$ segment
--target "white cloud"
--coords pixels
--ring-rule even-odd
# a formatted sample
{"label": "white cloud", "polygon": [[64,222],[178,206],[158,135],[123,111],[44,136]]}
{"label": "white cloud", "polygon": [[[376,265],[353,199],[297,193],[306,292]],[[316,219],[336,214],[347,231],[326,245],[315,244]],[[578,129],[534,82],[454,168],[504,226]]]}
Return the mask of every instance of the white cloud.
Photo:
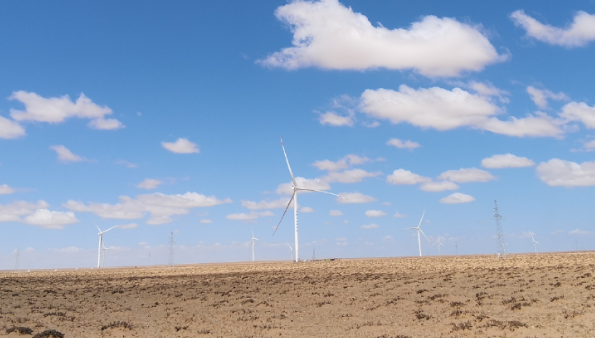
{"label": "white cloud", "polygon": [[424,177],[406,170],[402,169],[398,169],[393,172],[393,174],[387,176],[387,182],[392,184],[399,185],[411,185],[421,183],[430,182],[431,180],[430,178]]}
{"label": "white cloud", "polygon": [[477,27],[462,23],[454,19],[427,16],[414,23],[407,29],[387,29],[381,25],[373,26],[365,16],[344,6],[336,0],[323,0],[321,1],[295,1],[276,10],[275,15],[281,21],[289,25],[294,35],[291,47],[272,54],[265,59],[257,61],[264,65],[289,69],[308,67],[317,67],[329,69],[349,69],[362,70],[372,68],[403,69],[413,69],[426,76],[457,76],[463,71],[480,71],[488,64],[504,60]]}
{"label": "white cloud", "polygon": [[138,227],[138,224],[134,223],[131,223],[127,224],[119,225],[118,228],[123,229],[133,229]]}
{"label": "white cloud", "polygon": [[140,188],[149,190],[157,188],[159,185],[163,184],[163,182],[155,179],[146,179],[135,186],[138,188]]}
{"label": "white cloud", "polygon": [[582,230],[581,230],[577,228],[577,229],[570,231],[569,230],[569,234],[574,235],[590,235],[591,233],[590,231]]}
{"label": "white cloud", "polygon": [[595,140],[590,140],[592,141],[585,142],[584,146],[585,150],[590,152],[595,150]]}
{"label": "white cloud", "polygon": [[394,238],[392,236],[388,235],[384,237],[383,237],[382,241],[385,242],[390,242],[394,240]]}
{"label": "white cloud", "polygon": [[88,160],[84,158],[74,154],[68,149],[65,146],[61,145],[57,145],[53,146],[50,146],[50,149],[54,150],[57,154],[60,161],[65,163],[72,162],[77,162],[86,161]]}
{"label": "white cloud", "polygon": [[14,139],[25,135],[25,130],[16,122],[10,120],[1,116],[0,117],[0,138],[7,139]]}
{"label": "white cloud", "polygon": [[281,208],[285,208],[289,202],[289,198],[280,198],[280,199],[272,201],[262,201],[258,202],[250,201],[246,201],[242,200],[241,205],[246,208],[252,210],[268,209]]}
{"label": "white cloud", "polygon": [[550,186],[562,186],[566,187],[583,186],[591,186],[595,185],[595,161],[591,162],[584,162],[580,164],[559,159],[551,159],[550,161],[540,163],[536,169],[538,178]]}
{"label": "white cloud", "polygon": [[532,101],[540,108],[545,109],[548,105],[547,99],[559,100],[566,100],[570,99],[563,93],[554,93],[548,90],[541,90],[531,86],[527,86],[527,91],[530,96]]}
{"label": "white cloud", "polygon": [[588,106],[587,104],[583,102],[579,103],[575,102],[571,102],[564,106],[560,115],[563,118],[567,121],[579,121],[583,123],[587,128],[591,129],[595,129],[595,106],[593,107]]}
{"label": "white cloud", "polygon": [[464,194],[460,193],[454,193],[442,199],[441,198],[440,203],[447,204],[455,204],[466,203],[471,202],[475,200],[475,198],[469,195]]}
{"label": "white cloud", "polygon": [[379,171],[375,172],[368,172],[362,169],[350,169],[352,170],[347,170],[340,172],[331,172],[326,176],[322,178],[323,181],[331,183],[333,182],[346,183],[354,183],[362,181],[365,177],[375,177],[383,174]]}
{"label": "white cloud", "polygon": [[341,116],[334,112],[327,112],[319,116],[319,121],[322,125],[341,126],[353,126],[355,123],[355,115],[351,114],[346,116]]}
{"label": "white cloud", "polygon": [[[306,179],[302,177],[296,177],[295,179],[298,186],[300,188],[308,189],[325,191],[331,188],[329,184],[325,181],[318,179]],[[277,194],[282,194],[291,195],[293,194],[292,183],[283,183],[278,186],[277,191],[276,189]]]}
{"label": "white cloud", "polygon": [[330,216],[340,216],[344,214],[341,211],[337,210],[330,210],[329,213]]}
{"label": "white cloud", "polygon": [[508,154],[494,155],[488,158],[483,159],[481,163],[483,167],[488,168],[512,168],[529,167],[535,165],[534,161],[531,160],[525,157],[519,157],[509,153]]}
{"label": "white cloud", "polygon": [[205,224],[212,224],[213,222],[212,220],[208,219],[202,219],[201,218],[200,223]]}
{"label": "white cloud", "polygon": [[390,202],[382,202],[382,205],[389,206],[393,204]]}
{"label": "white cloud", "polygon": [[231,214],[226,216],[227,219],[232,220],[252,220],[256,219],[260,217],[265,217],[274,216],[274,214],[269,211],[261,212],[255,212],[253,211],[249,213],[245,213]]}
{"label": "white cloud", "polygon": [[452,182],[448,181],[430,181],[432,182],[427,182],[422,184],[420,188],[421,190],[429,192],[440,192],[448,190],[456,190],[460,187],[458,185]]}
{"label": "white cloud", "polygon": [[530,237],[535,236],[535,233],[533,232],[527,231],[523,231],[520,235],[521,238],[532,238]]}
{"label": "white cloud", "polygon": [[72,117],[91,119],[89,127],[96,129],[117,129],[125,127],[122,123],[114,119],[105,119],[105,116],[112,114],[112,110],[106,106],[100,107],[83,94],[74,102],[67,96],[46,98],[42,97],[35,93],[30,93],[23,91],[16,91],[8,99],[19,101],[25,105],[25,111],[11,109],[11,117],[18,121],[31,121],[53,123],[62,123],[67,119]]}
{"label": "white cloud", "polygon": [[369,196],[359,193],[355,192],[357,193],[340,193],[338,199],[337,197],[337,202],[341,203],[342,204],[359,204],[368,203],[376,201],[376,199],[370,196]]}
{"label": "white cloud", "polygon": [[380,124],[378,121],[374,121],[372,122],[363,122],[364,126],[368,128],[375,128],[381,125]]}
{"label": "white cloud", "polygon": [[458,170],[450,170],[443,173],[438,176],[439,179],[444,180],[448,180],[452,182],[460,183],[477,182],[486,182],[495,179],[493,175],[486,171],[475,168],[462,168]]}
{"label": "white cloud", "polygon": [[2,184],[4,185],[0,185],[0,195],[8,194],[12,194],[16,191],[15,190],[6,184]]}
{"label": "white cloud", "polygon": [[408,216],[401,214],[398,212],[397,211],[393,217],[396,218],[404,218]]}
{"label": "white cloud", "polygon": [[372,90],[368,89],[362,94],[360,109],[365,113],[375,118],[390,120],[394,124],[405,122],[421,128],[432,128],[443,131],[461,127],[468,127],[485,130],[504,135],[521,137],[530,136],[534,137],[543,136],[554,137],[562,135],[563,131],[559,127],[563,122],[538,112],[534,115],[529,115],[523,118],[510,117],[507,121],[499,120],[495,116],[504,110],[492,103],[489,97],[472,94],[459,88],[448,90],[438,87],[414,89],[402,84],[397,91],[384,89]]}
{"label": "white cloud", "polygon": [[486,83],[471,81],[465,86],[470,88],[482,96],[489,97],[497,97],[501,102],[506,103],[510,101],[507,96],[509,94],[508,92],[495,87],[492,83]]}
{"label": "white cloud", "polygon": [[595,16],[582,11],[578,11],[573,20],[572,24],[565,28],[560,28],[549,25],[545,25],[533,18],[527,15],[521,10],[517,10],[510,15],[515,24],[525,29],[527,36],[534,38],[540,41],[555,45],[571,48],[584,46],[595,39]]}
{"label": "white cloud", "polygon": [[374,229],[379,228],[379,226],[375,224],[370,224],[366,225],[363,225],[359,228],[364,229]]}
{"label": "white cloud", "polygon": [[350,154],[335,162],[328,160],[317,161],[311,164],[321,170],[333,171],[337,171],[348,168],[352,166],[361,164],[372,161],[366,157],[362,157],[352,154]]}
{"label": "white cloud", "polygon": [[63,229],[64,225],[78,223],[79,221],[73,212],[65,212],[51,211],[47,209],[38,209],[31,214],[25,217],[21,222],[32,225],[39,226],[45,229]]}
{"label": "white cloud", "polygon": [[100,203],[91,203],[85,204],[81,202],[71,200],[64,204],[65,207],[71,210],[79,212],[91,212],[103,218],[118,219],[137,219],[145,217],[146,213],[151,213],[151,218],[146,222],[149,224],[163,224],[171,222],[173,220],[168,216],[188,214],[190,209],[200,207],[209,207],[232,202],[229,198],[222,200],[218,199],[214,196],[207,196],[192,192],[188,192],[184,194],[166,195],[161,193],[157,193],[142,195],[138,195],[136,199],[131,198],[127,196],[120,196],[121,203],[114,204]]}
{"label": "white cloud", "polygon": [[385,214],[387,213],[379,210],[369,210],[365,212],[365,215],[368,217],[379,217],[387,215]]}
{"label": "white cloud", "polygon": [[161,143],[164,148],[170,151],[175,153],[184,154],[199,153],[198,145],[184,138],[179,138],[174,142],[163,142]]}
{"label": "white cloud", "polygon": [[406,141],[401,141],[403,140],[393,138],[388,141],[387,144],[388,145],[396,147],[400,149],[407,149],[411,150],[420,147],[419,143],[408,140]]}
{"label": "white cloud", "polygon": [[300,212],[305,213],[313,213],[314,211],[315,210],[310,207],[302,207],[300,210]]}
{"label": "white cloud", "polygon": [[114,162],[115,164],[122,165],[128,168],[135,168],[139,167],[135,164],[125,160],[118,160]]}
{"label": "white cloud", "polygon": [[0,222],[17,222],[21,220],[20,217],[21,216],[32,214],[35,210],[40,209],[45,209],[49,207],[49,204],[42,200],[33,203],[22,201],[16,201],[9,204],[4,205],[0,204]]}

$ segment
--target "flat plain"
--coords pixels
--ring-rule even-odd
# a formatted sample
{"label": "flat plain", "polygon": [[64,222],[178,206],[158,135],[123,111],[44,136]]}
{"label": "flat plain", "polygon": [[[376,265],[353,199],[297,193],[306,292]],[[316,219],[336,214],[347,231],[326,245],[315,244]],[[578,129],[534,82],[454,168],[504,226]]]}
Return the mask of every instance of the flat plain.
{"label": "flat plain", "polygon": [[595,252],[509,255],[504,260],[491,256],[452,256],[316,261],[302,263],[266,262],[165,267],[13,272],[0,272],[0,336],[75,337],[370,337],[374,338],[463,337],[595,337]]}

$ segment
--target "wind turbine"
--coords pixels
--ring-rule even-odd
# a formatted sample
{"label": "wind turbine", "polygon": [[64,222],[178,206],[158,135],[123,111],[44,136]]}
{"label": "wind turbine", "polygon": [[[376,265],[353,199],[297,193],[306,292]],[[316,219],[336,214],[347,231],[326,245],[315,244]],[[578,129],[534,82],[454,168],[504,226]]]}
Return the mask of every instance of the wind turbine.
{"label": "wind turbine", "polygon": [[535,240],[533,236],[531,236],[534,247],[535,254],[537,252],[536,249],[536,244],[540,244],[536,241]]}
{"label": "wind turbine", "polygon": [[299,188],[293,174],[287,157],[282,138],[281,139],[282,147],[288,167],[292,180],[292,187],[293,193],[291,198],[273,234],[274,235],[281,223],[292,201],[294,201],[294,219],[295,247],[295,262],[299,262],[299,252],[298,229],[298,210],[297,195],[299,191],[319,192],[333,195],[339,197],[339,195],[332,193],[318,190],[303,188]]}
{"label": "wind turbine", "polygon": [[293,260],[293,248],[287,243],[286,243],[290,250],[291,260]]}
{"label": "wind turbine", "polygon": [[442,241],[441,243],[442,239],[443,238],[439,237],[438,238],[437,242],[432,245],[437,245],[438,247],[439,255],[441,255],[441,246],[443,246]]}
{"label": "wind turbine", "polygon": [[102,266],[102,260],[103,256],[102,253],[102,249],[105,250],[105,247],[103,243],[103,234],[104,234],[113,229],[119,226],[117,225],[112,227],[104,231],[103,231],[94,223],[99,232],[98,235],[99,235],[99,239],[98,258],[98,263],[97,268],[103,267]]}
{"label": "wind turbine", "polygon": [[253,263],[255,261],[254,250],[255,245],[255,241],[258,241],[258,239],[254,237],[254,232],[252,231],[251,245],[252,247],[252,259]]}
{"label": "wind turbine", "polygon": [[420,233],[429,241],[429,240],[425,234],[421,229],[421,224],[423,220],[425,213],[425,209],[424,212],[423,211],[422,216],[419,223],[417,227],[413,227],[405,229],[407,230],[417,230],[418,243],[419,247],[419,256],[421,257],[422,255]]}

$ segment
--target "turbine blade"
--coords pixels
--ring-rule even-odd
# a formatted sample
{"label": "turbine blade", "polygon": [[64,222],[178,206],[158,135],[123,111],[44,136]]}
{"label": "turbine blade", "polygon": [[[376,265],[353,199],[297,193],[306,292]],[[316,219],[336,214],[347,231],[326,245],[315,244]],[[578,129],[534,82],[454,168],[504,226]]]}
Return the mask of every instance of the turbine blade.
{"label": "turbine blade", "polygon": [[117,226],[114,226],[102,232],[105,233],[119,226],[120,225],[115,225]]}
{"label": "turbine blade", "polygon": [[274,231],[273,235],[275,234],[279,227],[289,207],[295,196],[295,192],[294,192],[283,214],[279,222]]}
{"label": "turbine blade", "polygon": [[297,183],[296,182],[290,166],[286,152],[284,148],[284,144],[282,139],[281,137],[281,142],[283,151],[285,156],[289,171],[292,178],[292,181],[294,185],[294,187],[297,187]]}
{"label": "turbine blade", "polygon": [[431,243],[430,241],[423,231],[423,230],[420,229],[422,228],[418,228],[418,229],[421,233],[426,239],[427,241]]}
{"label": "turbine blade", "polygon": [[418,228],[420,228],[422,222],[425,214],[426,209],[425,211],[425,208],[422,214],[422,216],[418,225]]}
{"label": "turbine blade", "polygon": [[318,190],[312,189],[308,189],[300,188],[295,190],[306,191],[317,192],[329,194],[339,197],[340,197],[339,195],[329,192]]}
{"label": "turbine blade", "polygon": [[93,224],[95,225],[99,232],[101,232],[101,229],[97,226],[95,222],[93,220]]}
{"label": "turbine blade", "polygon": [[411,228],[407,228],[404,230],[418,229],[417,227],[409,227]]}

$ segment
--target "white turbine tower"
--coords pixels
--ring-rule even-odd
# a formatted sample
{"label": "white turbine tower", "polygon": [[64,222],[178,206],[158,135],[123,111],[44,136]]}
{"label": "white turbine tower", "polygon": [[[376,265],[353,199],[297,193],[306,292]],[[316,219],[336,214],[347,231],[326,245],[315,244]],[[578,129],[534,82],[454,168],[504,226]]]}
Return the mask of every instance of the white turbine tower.
{"label": "white turbine tower", "polygon": [[441,246],[443,246],[442,241],[441,243],[442,239],[443,238],[439,237],[438,238],[437,242],[432,245],[436,245],[438,246],[438,250],[440,256],[441,254]]}
{"label": "white turbine tower", "polygon": [[419,255],[421,258],[422,254],[421,245],[421,240],[420,233],[429,241],[429,240],[425,234],[421,229],[421,224],[423,220],[425,213],[425,209],[424,212],[423,211],[422,216],[419,223],[417,227],[413,227],[405,229],[407,230],[417,230],[418,241],[419,251]]}
{"label": "white turbine tower", "polygon": [[293,200],[294,203],[294,207],[295,245],[295,262],[299,262],[299,252],[298,229],[298,210],[297,195],[299,191],[319,192],[333,195],[339,197],[339,195],[332,193],[318,190],[303,188],[299,188],[293,174],[287,157],[282,138],[281,139],[282,147],[288,167],[292,180],[292,187],[293,193],[291,198],[283,214],[279,223],[275,229],[273,235],[274,235],[282,221],[288,209]]}
{"label": "white turbine tower", "polygon": [[102,267],[102,263],[103,259],[102,249],[105,250],[105,247],[103,243],[103,234],[104,234],[113,229],[119,226],[117,225],[113,227],[112,227],[107,230],[103,231],[95,224],[95,225],[99,232],[98,234],[99,236],[98,258],[98,263],[97,268],[98,268]]}
{"label": "white turbine tower", "polygon": [[536,241],[533,236],[531,236],[534,247],[534,251],[535,253],[537,252],[536,249],[536,244],[538,244],[540,243]]}
{"label": "white turbine tower", "polygon": [[255,246],[255,241],[258,241],[258,239],[254,237],[254,232],[252,231],[251,245],[252,249],[252,262],[256,261],[255,260],[254,250]]}
{"label": "white turbine tower", "polygon": [[293,260],[293,248],[287,243],[286,243],[290,250],[291,260]]}

